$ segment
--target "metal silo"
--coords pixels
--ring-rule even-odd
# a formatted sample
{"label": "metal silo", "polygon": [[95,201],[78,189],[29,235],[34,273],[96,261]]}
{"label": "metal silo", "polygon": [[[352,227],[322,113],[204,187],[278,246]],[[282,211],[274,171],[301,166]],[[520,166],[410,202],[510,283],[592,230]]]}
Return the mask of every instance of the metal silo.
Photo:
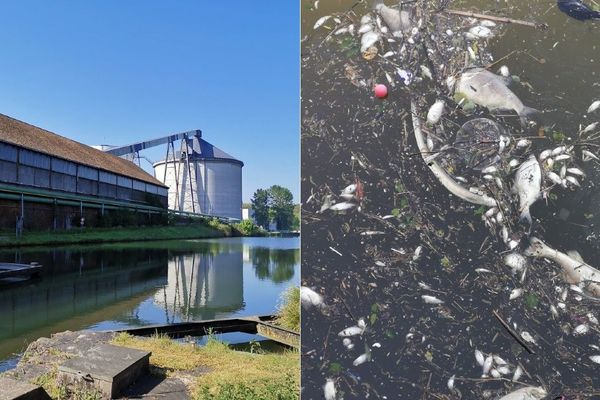
{"label": "metal silo", "polygon": [[242,172],[243,162],[235,158],[201,138],[198,134],[182,141],[181,151],[174,152],[174,157],[154,163],[155,177],[169,187],[168,198],[170,208],[176,210],[232,218],[241,219],[242,193]]}

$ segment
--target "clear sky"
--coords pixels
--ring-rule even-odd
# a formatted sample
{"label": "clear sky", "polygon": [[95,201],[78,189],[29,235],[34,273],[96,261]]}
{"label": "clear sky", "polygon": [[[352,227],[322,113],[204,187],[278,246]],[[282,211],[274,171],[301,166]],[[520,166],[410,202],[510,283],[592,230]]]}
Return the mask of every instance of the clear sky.
{"label": "clear sky", "polygon": [[[298,202],[299,194],[299,6],[296,1],[136,1],[40,1],[3,2],[0,35],[2,54],[0,61],[0,112],[86,144],[125,144],[194,129],[202,129],[204,139],[243,161],[243,200],[248,201],[256,189],[278,184],[289,188]],[[146,156],[155,161],[164,157],[165,150],[160,148],[145,152]]]}

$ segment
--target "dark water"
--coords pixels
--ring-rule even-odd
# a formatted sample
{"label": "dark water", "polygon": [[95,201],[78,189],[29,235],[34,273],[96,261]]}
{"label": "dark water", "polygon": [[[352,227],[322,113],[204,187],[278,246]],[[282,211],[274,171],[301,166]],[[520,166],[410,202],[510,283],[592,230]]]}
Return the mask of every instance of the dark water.
{"label": "dark water", "polygon": [[[276,311],[283,291],[299,282],[299,238],[229,238],[210,240],[153,242],[149,243],[48,249],[41,248],[12,251],[0,251],[0,262],[38,262],[44,266],[43,275],[34,281],[17,286],[7,285],[0,287],[0,360],[5,360],[0,369],[4,369],[14,365],[17,355],[33,340],[60,331],[81,329],[106,330],[157,324],[253,315],[270,314]],[[223,338],[233,343],[246,341],[250,336],[242,334],[228,334]]]}
{"label": "dark water", "polygon": [[[383,398],[494,399],[520,386],[505,380],[481,379],[481,368],[475,362],[474,349],[502,356],[513,368],[518,364],[526,371],[520,382],[546,388],[550,400],[563,393],[569,398],[600,398],[598,365],[590,362],[589,355],[600,354],[598,326],[589,323],[588,314],[600,315],[599,303],[570,293],[558,317],[553,317],[548,307],[559,302],[557,290],[566,288],[556,265],[534,261],[523,283],[502,264],[502,254],[506,249],[483,225],[475,207],[450,195],[436,182],[416,152],[409,119],[405,126],[408,93],[393,87],[385,102],[373,98],[371,84],[386,81],[379,64],[365,62],[343,36],[334,36],[326,27],[313,32],[312,26],[320,16],[346,12],[356,5],[349,17],[356,23],[368,10],[363,1],[321,1],[316,11],[312,2],[302,1],[302,186],[303,210],[303,282],[325,296],[326,310],[305,309],[302,316],[303,370],[303,399],[321,399],[326,379],[334,379],[339,399]],[[488,42],[494,60],[514,52],[502,62],[522,81],[512,89],[526,104],[544,111],[540,123],[547,131],[547,138],[534,140],[534,150],[557,146],[552,133],[561,132],[568,140],[576,140],[580,124],[585,126],[600,117],[583,115],[591,102],[600,98],[600,50],[598,42],[600,23],[580,23],[559,12],[553,1],[457,1],[450,4],[453,9],[470,10],[546,23],[550,27],[544,31],[516,25],[499,28],[500,34]],[[587,178],[579,191],[556,191],[557,198],[536,204],[531,212],[539,222],[535,233],[560,250],[577,249],[590,264],[599,267],[600,245],[597,228],[600,218],[598,182],[600,178],[598,163],[586,163]],[[361,209],[339,214],[319,211],[324,195],[338,192],[358,178],[366,187]],[[536,338],[533,355],[524,350],[493,316],[494,310],[520,332],[527,331]],[[345,349],[337,332],[356,323],[358,317],[367,319],[365,335],[353,337],[354,350]],[[353,85],[346,72],[349,65],[368,83],[366,88]],[[586,322],[592,327],[589,335],[573,336],[573,326]],[[371,348],[372,361],[358,366],[351,364],[366,349]],[[445,301],[440,307],[423,303],[422,295],[433,295]],[[509,291],[518,286],[526,290],[521,298],[508,302]],[[422,258],[412,262],[413,250],[423,245]],[[445,384],[455,374],[457,391],[450,391]],[[515,136],[534,136],[538,133],[514,131]],[[492,273],[476,273],[475,268],[486,268]],[[381,235],[365,235],[365,231],[381,231]]]}

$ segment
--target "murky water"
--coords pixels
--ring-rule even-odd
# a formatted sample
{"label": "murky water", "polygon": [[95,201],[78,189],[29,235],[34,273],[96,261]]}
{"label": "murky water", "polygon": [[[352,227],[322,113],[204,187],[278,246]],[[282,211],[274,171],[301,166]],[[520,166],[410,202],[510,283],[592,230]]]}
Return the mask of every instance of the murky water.
{"label": "murky water", "polygon": [[[240,316],[273,314],[280,303],[282,294],[288,287],[299,283],[299,238],[229,238],[193,241],[174,241],[79,247],[26,249],[15,251],[0,251],[0,262],[37,262],[45,266],[41,278],[17,286],[5,285],[0,287],[0,359],[0,370],[14,365],[15,357],[33,340],[60,331],[85,329],[106,330],[149,325]],[[249,339],[246,334],[227,334],[226,340],[236,343]]]}
{"label": "murky water", "polygon": [[[368,11],[365,4],[343,0],[320,2],[316,11],[312,2],[302,1],[302,180],[302,199],[313,199],[303,207],[303,283],[325,295],[326,310],[311,309],[303,311],[303,398],[322,399],[325,379],[334,379],[339,398],[495,398],[520,386],[503,379],[481,379],[481,367],[475,363],[474,349],[502,356],[514,368],[519,364],[526,372],[520,382],[545,387],[551,399],[563,393],[572,398],[597,398],[600,379],[589,355],[600,354],[598,325],[589,324],[588,313],[599,314],[598,303],[570,292],[558,317],[553,317],[548,307],[560,302],[556,288],[567,288],[554,265],[535,261],[522,284],[502,263],[504,248],[483,226],[476,208],[446,193],[423,164],[412,138],[410,118],[405,126],[408,94],[399,87],[390,87],[390,95],[384,102],[373,98],[371,84],[387,80],[378,64],[364,61],[351,41],[324,28],[314,31],[312,27],[319,17],[354,10],[349,16],[355,23]],[[508,2],[500,1],[455,1],[450,8],[476,11],[548,24],[546,31],[517,25],[499,28],[500,35],[488,41],[493,58],[508,66],[521,82],[512,88],[525,104],[543,110],[538,126],[544,126],[545,138],[536,138],[538,132],[512,132],[516,136],[532,136],[534,150],[555,146],[563,135],[566,142],[578,140],[579,124],[585,126],[600,117],[584,115],[589,104],[600,97],[598,30],[600,23],[581,23],[562,14],[551,1]],[[557,196],[533,206],[532,213],[540,222],[534,231],[551,245],[563,250],[577,249],[588,262],[597,267],[600,257],[598,192],[599,173],[598,163],[586,163],[583,189],[558,191]],[[361,210],[344,213],[318,212],[325,194],[335,194],[358,178],[365,186]],[[501,325],[492,312],[534,336],[536,342],[530,355]],[[352,338],[355,348],[347,351],[337,333],[362,317],[368,321],[365,334]],[[372,361],[355,367],[351,362],[370,347]],[[582,322],[592,326],[588,335],[572,335],[573,328]],[[445,301],[440,307],[423,303],[422,295],[433,295]],[[524,287],[524,296],[509,302],[509,294],[514,287]],[[450,376],[456,375],[456,391],[450,391],[446,385]],[[412,262],[413,250],[423,245],[422,258]],[[491,273],[476,273],[475,268],[487,268]],[[354,84],[362,78],[367,82],[366,87]],[[508,124],[517,122],[515,117],[507,117]]]}

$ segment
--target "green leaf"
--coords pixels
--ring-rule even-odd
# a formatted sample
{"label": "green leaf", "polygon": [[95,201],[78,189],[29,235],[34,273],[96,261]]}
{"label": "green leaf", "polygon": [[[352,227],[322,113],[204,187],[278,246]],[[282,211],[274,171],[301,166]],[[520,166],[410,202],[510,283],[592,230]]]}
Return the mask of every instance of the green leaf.
{"label": "green leaf", "polygon": [[530,293],[525,296],[525,300],[526,306],[530,309],[534,309],[538,306],[539,302],[539,298],[534,294],[532,293]]}
{"label": "green leaf", "polygon": [[482,216],[486,210],[487,209],[483,206],[481,206],[475,210],[474,213],[475,216]]}
{"label": "green leaf", "polygon": [[396,208],[392,210],[391,213],[394,217],[398,217],[400,214],[400,209]]}
{"label": "green leaf", "polygon": [[342,368],[341,364],[336,362],[332,362],[329,367],[329,371],[334,374],[341,372]]}

